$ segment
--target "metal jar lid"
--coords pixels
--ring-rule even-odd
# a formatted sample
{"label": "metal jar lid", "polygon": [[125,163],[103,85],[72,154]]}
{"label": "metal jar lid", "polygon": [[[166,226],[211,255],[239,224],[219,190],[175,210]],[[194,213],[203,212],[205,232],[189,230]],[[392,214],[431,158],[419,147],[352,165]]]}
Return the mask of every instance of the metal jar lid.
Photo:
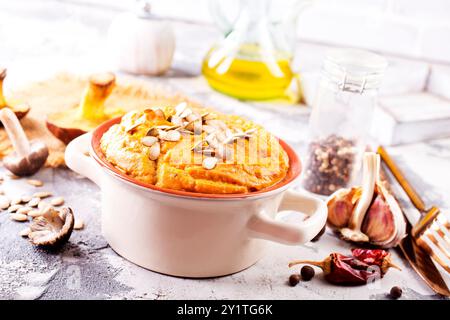
{"label": "metal jar lid", "polygon": [[326,57],[323,66],[323,72],[332,82],[336,83],[341,90],[359,93],[362,93],[366,90],[378,89],[380,85],[386,68],[388,64],[385,58],[377,54],[367,51],[359,49],[334,49],[329,52]]}

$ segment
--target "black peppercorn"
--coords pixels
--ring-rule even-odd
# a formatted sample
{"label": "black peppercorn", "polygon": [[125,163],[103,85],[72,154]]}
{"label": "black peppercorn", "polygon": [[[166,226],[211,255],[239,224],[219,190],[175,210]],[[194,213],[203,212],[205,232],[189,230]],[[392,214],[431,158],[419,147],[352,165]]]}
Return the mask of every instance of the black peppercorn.
{"label": "black peppercorn", "polygon": [[311,241],[313,242],[317,242],[325,232],[326,230],[326,226],[324,226],[321,230]]}
{"label": "black peppercorn", "polygon": [[289,282],[290,286],[294,287],[295,286],[299,283],[300,279],[300,276],[297,274],[292,274],[289,278]]}
{"label": "black peppercorn", "polygon": [[396,286],[395,286],[391,288],[390,293],[390,297],[394,299],[399,299],[401,297],[402,293],[402,289],[400,287]]}
{"label": "black peppercorn", "polygon": [[301,269],[301,274],[302,278],[304,281],[308,281],[312,279],[314,277],[315,273],[314,269],[310,266],[303,266]]}

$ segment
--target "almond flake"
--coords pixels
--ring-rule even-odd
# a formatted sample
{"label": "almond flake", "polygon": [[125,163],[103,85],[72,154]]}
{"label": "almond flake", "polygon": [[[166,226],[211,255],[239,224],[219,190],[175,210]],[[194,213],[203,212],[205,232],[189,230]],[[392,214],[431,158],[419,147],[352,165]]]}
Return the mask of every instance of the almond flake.
{"label": "almond flake", "polygon": [[158,138],[153,136],[146,136],[142,138],[141,142],[144,146],[151,147],[154,143],[158,142]]}
{"label": "almond flake", "polygon": [[209,170],[213,169],[217,165],[218,159],[214,157],[208,157],[204,159],[202,163],[203,168]]}

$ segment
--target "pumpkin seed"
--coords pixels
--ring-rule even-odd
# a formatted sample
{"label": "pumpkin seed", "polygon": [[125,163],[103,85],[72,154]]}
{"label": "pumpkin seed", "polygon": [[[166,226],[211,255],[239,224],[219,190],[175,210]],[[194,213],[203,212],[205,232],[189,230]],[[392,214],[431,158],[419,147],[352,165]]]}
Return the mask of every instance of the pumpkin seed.
{"label": "pumpkin seed", "polygon": [[154,161],[157,160],[160,154],[160,144],[161,143],[157,142],[150,147],[149,152],[149,159]]}
{"label": "pumpkin seed", "polygon": [[22,222],[24,222],[28,220],[28,219],[27,215],[18,213],[14,213],[10,215],[10,218],[15,221]]}
{"label": "pumpkin seed", "polygon": [[25,206],[20,208],[16,211],[19,214],[26,214],[24,215],[29,214],[27,213],[33,209],[30,207]]}
{"label": "pumpkin seed", "polygon": [[55,206],[59,206],[63,204],[65,203],[63,202],[65,202],[63,197],[55,197],[57,198],[53,198],[50,202],[51,205]]}
{"label": "pumpkin seed", "polygon": [[160,134],[160,138],[167,141],[178,141],[181,139],[181,135],[179,131],[174,130],[171,130],[167,131],[162,134],[162,131]]}
{"label": "pumpkin seed", "polygon": [[42,216],[44,213],[45,212],[38,209],[32,209],[34,210],[30,210],[27,215],[30,217],[34,218],[40,216]]}
{"label": "pumpkin seed", "polygon": [[153,136],[146,136],[144,137],[143,137],[141,141],[143,145],[148,146],[146,147],[151,147],[154,143],[158,142],[158,138]]}
{"label": "pumpkin seed", "polygon": [[75,220],[73,229],[76,230],[80,230],[84,228],[84,221],[80,218],[76,219]]}
{"label": "pumpkin seed", "polygon": [[36,187],[40,187],[44,185],[44,184],[41,180],[33,179],[28,179],[27,182],[29,184]]}
{"label": "pumpkin seed", "polygon": [[38,206],[38,205],[41,200],[41,198],[37,197],[33,197],[27,204],[27,206],[31,207],[35,207]]}
{"label": "pumpkin seed", "polygon": [[175,115],[179,117],[182,112],[184,112],[184,111],[187,107],[187,103],[185,102],[183,102],[179,104],[175,107],[176,114]]}
{"label": "pumpkin seed", "polygon": [[214,127],[209,125],[203,125],[202,128],[203,131],[209,134],[214,132],[217,131],[217,128]]}
{"label": "pumpkin seed", "polygon": [[24,237],[28,237],[29,233],[31,232],[30,228],[26,228],[24,229],[19,232],[19,236]]}
{"label": "pumpkin seed", "polygon": [[0,209],[3,210],[7,209],[10,205],[10,201],[8,197],[2,195],[1,197],[0,195]]}
{"label": "pumpkin seed", "polygon": [[213,169],[217,165],[218,159],[214,157],[208,157],[204,159],[202,163],[203,168],[209,170]]}
{"label": "pumpkin seed", "polygon": [[21,201],[22,203],[26,203],[30,201],[31,200],[31,196],[28,196],[26,195],[21,197]]}
{"label": "pumpkin seed", "polygon": [[17,211],[19,209],[23,207],[23,205],[19,204],[14,204],[16,205],[12,205],[8,208],[8,212],[12,213]]}
{"label": "pumpkin seed", "polygon": [[150,136],[157,137],[159,135],[160,131],[160,130],[154,127],[150,128],[146,135],[146,136]]}
{"label": "pumpkin seed", "polygon": [[37,207],[38,207],[39,210],[43,210],[51,206],[45,201],[40,201]]}
{"label": "pumpkin seed", "polygon": [[11,205],[21,204],[20,203],[22,202],[22,198],[20,197],[16,197],[11,200]]}
{"label": "pumpkin seed", "polygon": [[187,107],[184,111],[177,115],[181,118],[185,118],[192,114],[194,112],[190,109],[188,108]]}
{"label": "pumpkin seed", "polygon": [[32,195],[33,198],[38,198],[42,199],[52,196],[52,193],[50,192],[43,191],[41,192],[37,192]]}
{"label": "pumpkin seed", "polygon": [[155,113],[156,117],[164,119],[166,119],[166,117],[162,109],[158,108],[153,110]]}
{"label": "pumpkin seed", "polygon": [[171,117],[171,122],[172,124],[180,126],[183,125],[183,121],[182,118],[181,118],[178,116],[175,115]]}

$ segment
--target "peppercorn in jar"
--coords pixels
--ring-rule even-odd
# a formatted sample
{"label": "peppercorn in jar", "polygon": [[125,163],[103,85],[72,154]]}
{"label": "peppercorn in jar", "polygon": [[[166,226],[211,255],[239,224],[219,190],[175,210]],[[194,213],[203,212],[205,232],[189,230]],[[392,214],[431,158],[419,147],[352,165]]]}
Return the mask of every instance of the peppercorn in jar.
{"label": "peppercorn in jar", "polygon": [[314,102],[309,124],[309,137],[306,164],[302,180],[302,184],[305,189],[316,194],[329,195],[341,188],[347,187],[355,184],[361,164],[362,155],[367,146],[367,136],[371,125],[373,109],[376,103],[377,92],[387,64],[384,58],[374,53],[355,49],[338,49],[330,52],[324,61],[321,78]]}

